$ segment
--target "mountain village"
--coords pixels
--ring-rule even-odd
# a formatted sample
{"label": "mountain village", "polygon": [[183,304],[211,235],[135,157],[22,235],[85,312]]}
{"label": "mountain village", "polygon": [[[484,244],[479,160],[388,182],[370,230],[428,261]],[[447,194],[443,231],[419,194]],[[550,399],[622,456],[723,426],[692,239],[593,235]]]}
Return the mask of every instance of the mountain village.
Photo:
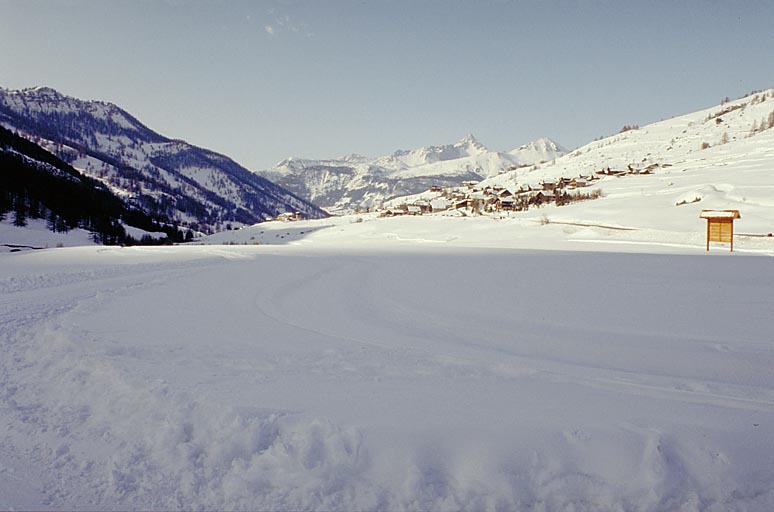
{"label": "mountain village", "polygon": [[573,178],[560,178],[555,181],[543,181],[535,188],[527,184],[514,188],[505,186],[491,185],[484,188],[478,186],[478,182],[466,181],[459,187],[432,187],[420,198],[412,201],[396,200],[397,205],[375,210],[385,217],[404,215],[417,215],[453,211],[461,215],[478,215],[503,212],[522,212],[530,208],[552,203],[561,206],[575,201],[595,199],[601,196],[601,191],[598,187],[589,193],[575,190],[584,189],[600,179],[600,176],[590,175]]}

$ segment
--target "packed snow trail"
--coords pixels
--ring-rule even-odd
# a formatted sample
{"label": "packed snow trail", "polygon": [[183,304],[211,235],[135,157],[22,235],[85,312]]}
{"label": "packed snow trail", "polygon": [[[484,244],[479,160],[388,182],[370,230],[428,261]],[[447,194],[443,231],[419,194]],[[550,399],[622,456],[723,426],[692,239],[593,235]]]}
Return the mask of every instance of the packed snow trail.
{"label": "packed snow trail", "polygon": [[181,247],[150,249],[85,248],[4,255],[0,267],[0,385],[0,508],[77,509],[271,509],[770,510],[774,505],[774,351],[769,323],[774,304],[774,258],[418,248],[381,253],[348,251],[342,254],[297,247]]}

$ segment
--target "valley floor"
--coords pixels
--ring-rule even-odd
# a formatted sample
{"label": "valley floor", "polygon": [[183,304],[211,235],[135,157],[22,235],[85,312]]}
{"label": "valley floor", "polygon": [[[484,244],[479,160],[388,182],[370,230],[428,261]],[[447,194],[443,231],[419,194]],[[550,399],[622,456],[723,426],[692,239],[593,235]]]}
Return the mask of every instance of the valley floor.
{"label": "valley floor", "polygon": [[388,251],[333,242],[315,245],[312,238],[284,246],[201,246],[150,248],[79,247],[0,255],[0,509],[13,509],[488,510],[773,510],[774,502],[774,347],[770,317],[774,307],[774,260],[771,256],[703,254],[695,247],[669,247],[661,254],[439,246],[432,243],[397,243]]}

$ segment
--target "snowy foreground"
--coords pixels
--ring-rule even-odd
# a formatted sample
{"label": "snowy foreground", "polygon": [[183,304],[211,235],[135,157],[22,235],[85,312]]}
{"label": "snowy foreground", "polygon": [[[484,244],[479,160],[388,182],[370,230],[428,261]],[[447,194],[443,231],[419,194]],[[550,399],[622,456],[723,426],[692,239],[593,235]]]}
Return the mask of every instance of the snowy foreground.
{"label": "snowy foreground", "polygon": [[[336,509],[489,510],[773,510],[774,506],[774,354],[771,323],[774,306],[774,257],[716,252],[706,256],[698,247],[635,246],[654,254],[587,251],[592,244],[576,244],[587,252],[465,247],[413,242],[389,232],[377,250],[306,240],[296,231],[297,242],[283,246],[202,246],[159,248],[79,247],[0,255],[0,509]],[[623,246],[596,244],[607,251]]]}

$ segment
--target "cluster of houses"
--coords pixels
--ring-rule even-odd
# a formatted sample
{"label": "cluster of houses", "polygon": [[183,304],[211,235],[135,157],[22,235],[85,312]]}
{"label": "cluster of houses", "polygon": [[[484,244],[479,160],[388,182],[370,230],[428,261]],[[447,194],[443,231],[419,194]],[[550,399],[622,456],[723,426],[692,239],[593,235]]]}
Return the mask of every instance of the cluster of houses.
{"label": "cluster of houses", "polygon": [[654,163],[640,169],[628,164],[627,169],[612,169],[609,167],[596,171],[594,175],[607,176],[641,175],[653,174],[655,170],[661,167],[668,167],[672,164],[662,164]]}
{"label": "cluster of houses", "polygon": [[[511,188],[499,186],[477,187],[477,182],[464,182],[461,187],[442,188],[438,187],[430,187],[429,192],[440,193],[435,199],[420,199],[386,209],[381,215],[387,217],[401,215],[419,215],[449,210],[454,210],[479,214],[507,211],[524,211],[530,207],[550,203],[565,204],[580,195],[571,195],[569,191],[580,188],[585,188],[593,182],[599,180],[600,176],[593,175],[574,178],[560,178],[555,181],[545,181],[534,187],[527,184]],[[589,198],[590,194],[585,194],[583,198]]]}
{"label": "cluster of houses", "polygon": [[302,217],[300,212],[284,212],[279,214],[272,220],[285,222],[301,220]]}

